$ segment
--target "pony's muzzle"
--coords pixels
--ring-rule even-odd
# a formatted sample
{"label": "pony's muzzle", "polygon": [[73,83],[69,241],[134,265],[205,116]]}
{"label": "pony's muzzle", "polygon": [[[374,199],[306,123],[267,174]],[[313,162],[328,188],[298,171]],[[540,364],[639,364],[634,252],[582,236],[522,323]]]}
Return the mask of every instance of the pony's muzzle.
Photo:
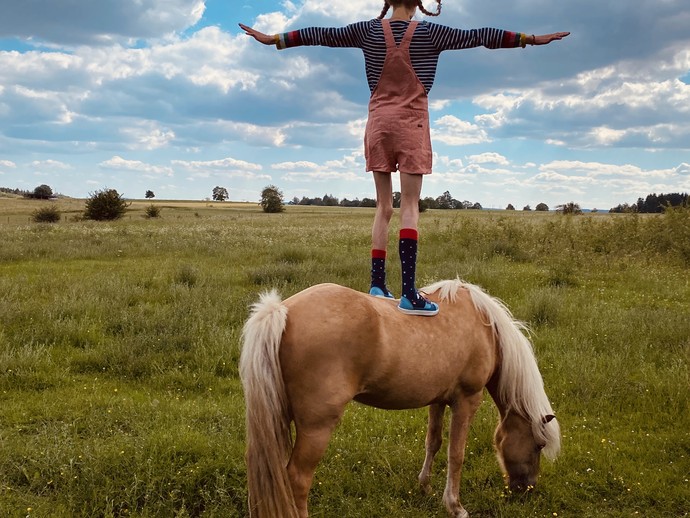
{"label": "pony's muzzle", "polygon": [[515,478],[511,477],[509,483],[509,488],[511,492],[518,493],[528,493],[534,491],[536,487],[536,478],[524,477],[519,477]]}

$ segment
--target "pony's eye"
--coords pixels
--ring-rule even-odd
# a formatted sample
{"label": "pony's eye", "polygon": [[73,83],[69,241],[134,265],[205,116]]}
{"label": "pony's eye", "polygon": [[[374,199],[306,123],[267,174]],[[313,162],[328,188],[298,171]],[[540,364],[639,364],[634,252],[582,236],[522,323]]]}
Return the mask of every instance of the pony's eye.
{"label": "pony's eye", "polygon": [[539,452],[540,452],[544,449],[546,445],[544,444],[538,444],[536,447],[536,451]]}

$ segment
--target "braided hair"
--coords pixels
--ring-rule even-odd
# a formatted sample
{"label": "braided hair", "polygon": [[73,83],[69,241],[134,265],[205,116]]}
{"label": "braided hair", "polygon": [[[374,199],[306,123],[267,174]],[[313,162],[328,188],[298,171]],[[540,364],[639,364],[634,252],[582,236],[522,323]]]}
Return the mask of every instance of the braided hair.
{"label": "braided hair", "polygon": [[416,6],[421,12],[428,16],[439,16],[441,12],[442,6],[442,0],[436,0],[437,4],[437,9],[435,13],[429,12],[423,5],[422,0],[384,0],[384,6],[378,18],[379,19],[383,19],[390,8],[392,4],[403,5],[410,7]]}

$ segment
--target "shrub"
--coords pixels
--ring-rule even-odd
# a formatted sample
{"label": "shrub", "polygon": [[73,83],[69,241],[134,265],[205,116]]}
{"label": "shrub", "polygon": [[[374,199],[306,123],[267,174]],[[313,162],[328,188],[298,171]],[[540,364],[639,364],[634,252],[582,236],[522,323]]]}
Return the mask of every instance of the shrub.
{"label": "shrub", "polygon": [[32,221],[38,223],[55,223],[60,221],[61,215],[56,205],[51,205],[53,206],[44,207],[36,210],[32,215]]}
{"label": "shrub", "polygon": [[570,202],[557,206],[557,212],[567,215],[581,215],[582,211],[578,203],[573,202]]}
{"label": "shrub", "polygon": [[129,205],[115,189],[105,189],[91,194],[87,200],[84,215],[85,219],[100,221],[109,220],[113,220],[121,218],[125,213]]}
{"label": "shrub", "polygon": [[181,266],[175,276],[175,282],[179,284],[184,285],[190,288],[194,287],[197,283],[199,279],[199,273],[197,269],[190,265],[186,264]]}
{"label": "shrub", "polygon": [[262,190],[261,197],[261,201],[260,203],[265,213],[278,213],[284,211],[283,196],[282,192],[274,185],[269,185]]}
{"label": "shrub", "polygon": [[148,218],[156,218],[160,217],[161,212],[161,208],[151,204],[145,210],[145,217]]}

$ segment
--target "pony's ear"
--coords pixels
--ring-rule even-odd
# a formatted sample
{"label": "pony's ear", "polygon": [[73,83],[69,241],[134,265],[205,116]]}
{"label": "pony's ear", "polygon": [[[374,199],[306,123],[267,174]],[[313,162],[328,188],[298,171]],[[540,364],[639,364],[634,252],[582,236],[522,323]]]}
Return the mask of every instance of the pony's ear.
{"label": "pony's ear", "polygon": [[553,420],[557,416],[551,414],[544,416],[542,419],[543,424],[547,424]]}

